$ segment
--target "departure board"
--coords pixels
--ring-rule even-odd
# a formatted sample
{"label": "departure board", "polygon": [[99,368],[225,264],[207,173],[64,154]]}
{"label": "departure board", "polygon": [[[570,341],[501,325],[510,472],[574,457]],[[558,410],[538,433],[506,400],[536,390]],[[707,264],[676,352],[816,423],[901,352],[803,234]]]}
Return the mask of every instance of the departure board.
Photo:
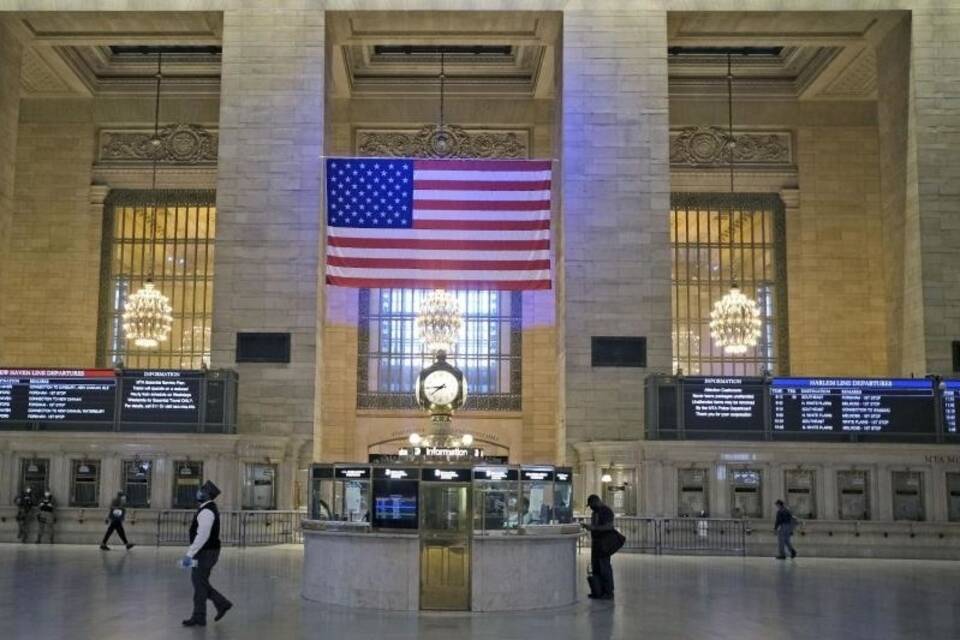
{"label": "departure board", "polygon": [[887,435],[892,434],[936,434],[934,390],[932,382],[926,379],[774,378],[770,384],[772,424],[774,436],[778,433]]}
{"label": "departure board", "polygon": [[109,422],[113,421],[116,389],[116,378],[113,370],[92,369],[0,369],[0,421],[85,422]]}
{"label": "departure board", "polygon": [[687,432],[703,432],[707,433],[728,432],[755,432],[759,435],[764,429],[763,407],[764,383],[763,378],[717,377],[687,377],[682,379],[682,400],[684,428]]}
{"label": "departure board", "polygon": [[960,380],[946,380],[941,383],[943,410],[943,420],[944,430],[947,434],[956,435],[960,434],[958,430],[958,410],[960,410]]}
{"label": "departure board", "polygon": [[200,394],[203,372],[168,370],[126,370],[124,374],[122,389],[121,422],[184,423],[196,423],[200,421]]}

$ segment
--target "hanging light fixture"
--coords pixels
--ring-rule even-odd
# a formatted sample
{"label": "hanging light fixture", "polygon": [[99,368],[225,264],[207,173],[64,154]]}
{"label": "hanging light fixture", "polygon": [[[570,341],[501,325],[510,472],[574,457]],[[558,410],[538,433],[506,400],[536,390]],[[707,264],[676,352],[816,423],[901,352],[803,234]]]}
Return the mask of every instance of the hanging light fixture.
{"label": "hanging light fixture", "polygon": [[156,77],[155,115],[154,135],[150,142],[153,159],[152,166],[152,191],[155,201],[151,218],[152,234],[150,272],[142,288],[127,297],[124,303],[123,328],[126,339],[132,340],[136,346],[145,349],[154,349],[168,339],[173,324],[172,309],[168,298],[153,284],[153,275],[156,247],[157,217],[160,206],[160,196],[157,190],[157,165],[160,152],[159,121],[160,87],[162,76],[162,52],[158,51],[158,63]]}
{"label": "hanging light fixture", "polygon": [[[761,334],[760,310],[756,302],[740,290],[736,278],[733,259],[734,251],[731,210],[728,228],[730,250],[731,280],[731,289],[712,307],[709,325],[711,336],[717,346],[723,349],[724,353],[731,355],[741,355],[757,345]],[[732,84],[733,80],[731,54],[727,53],[728,127],[727,152],[729,154],[731,199],[734,193],[734,163],[735,141],[733,132],[732,95]]]}
{"label": "hanging light fixture", "polygon": [[444,290],[438,289],[427,294],[421,302],[415,322],[418,335],[430,353],[434,355],[439,352],[449,353],[456,341],[463,322],[459,302],[454,295]]}

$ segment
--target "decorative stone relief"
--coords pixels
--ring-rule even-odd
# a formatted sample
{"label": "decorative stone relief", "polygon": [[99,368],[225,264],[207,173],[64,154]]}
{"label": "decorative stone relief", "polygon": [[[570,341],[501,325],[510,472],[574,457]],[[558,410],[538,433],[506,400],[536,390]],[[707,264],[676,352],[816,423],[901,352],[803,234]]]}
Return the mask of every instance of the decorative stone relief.
{"label": "decorative stone relief", "polygon": [[416,130],[378,129],[360,129],[356,131],[356,153],[361,156],[430,158],[511,158],[524,159],[529,157],[529,133],[525,130],[469,130],[453,125],[446,125],[441,129],[435,125],[428,125]]}
{"label": "decorative stone relief", "polygon": [[207,165],[216,164],[218,149],[218,133],[199,125],[179,123],[162,127],[159,132],[160,144],[157,152],[151,143],[154,133],[150,130],[104,130],[100,131],[99,152],[99,163],[127,163],[136,164],[153,162],[155,152],[159,163],[167,165]]}
{"label": "decorative stone relief", "polygon": [[[687,127],[670,131],[670,162],[672,166],[702,167],[707,166],[724,166],[730,164],[729,156],[725,149],[728,136],[727,130],[717,127]],[[734,132],[734,163],[740,165],[788,167],[793,164],[792,136],[788,130],[774,132]]]}
{"label": "decorative stone relief", "polygon": [[856,58],[834,79],[820,95],[824,97],[837,98],[867,99],[875,95],[877,88],[877,61],[874,48],[869,46],[864,48]]}

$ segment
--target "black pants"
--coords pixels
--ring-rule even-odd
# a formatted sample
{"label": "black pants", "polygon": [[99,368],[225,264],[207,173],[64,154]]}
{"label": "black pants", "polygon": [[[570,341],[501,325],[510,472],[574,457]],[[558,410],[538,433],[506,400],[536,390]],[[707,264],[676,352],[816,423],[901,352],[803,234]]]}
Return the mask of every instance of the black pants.
{"label": "black pants", "polygon": [[206,600],[211,600],[219,611],[229,604],[229,600],[210,585],[210,575],[219,558],[219,550],[202,550],[195,555],[197,565],[192,568],[191,579],[194,590],[194,602],[193,619],[206,621]]}
{"label": "black pants", "polygon": [[122,521],[111,521],[102,541],[102,545],[106,545],[110,537],[115,530],[117,532],[121,540],[125,545],[129,544],[123,527]]}
{"label": "black pants", "polygon": [[612,596],[614,593],[614,579],[610,555],[602,554],[596,547],[592,547],[591,553],[592,573],[599,581],[601,589],[599,596],[608,595]]}

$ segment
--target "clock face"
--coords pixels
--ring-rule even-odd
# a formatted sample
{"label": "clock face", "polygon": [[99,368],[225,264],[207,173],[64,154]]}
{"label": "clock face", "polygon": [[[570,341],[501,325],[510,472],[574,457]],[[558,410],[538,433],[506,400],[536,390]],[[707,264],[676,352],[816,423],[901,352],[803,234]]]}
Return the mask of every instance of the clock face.
{"label": "clock face", "polygon": [[430,403],[437,405],[451,405],[456,398],[459,390],[459,383],[456,376],[451,372],[443,370],[439,370],[430,373],[423,381],[423,389],[424,395]]}

